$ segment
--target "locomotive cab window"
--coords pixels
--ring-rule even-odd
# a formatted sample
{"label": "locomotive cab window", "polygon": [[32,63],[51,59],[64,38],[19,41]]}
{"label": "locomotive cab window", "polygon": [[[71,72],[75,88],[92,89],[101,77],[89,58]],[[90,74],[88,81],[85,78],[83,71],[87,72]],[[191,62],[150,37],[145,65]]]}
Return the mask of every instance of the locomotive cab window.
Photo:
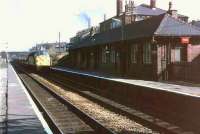
{"label": "locomotive cab window", "polygon": [[38,56],[43,55],[48,55],[48,52],[44,51],[39,51],[35,54]]}

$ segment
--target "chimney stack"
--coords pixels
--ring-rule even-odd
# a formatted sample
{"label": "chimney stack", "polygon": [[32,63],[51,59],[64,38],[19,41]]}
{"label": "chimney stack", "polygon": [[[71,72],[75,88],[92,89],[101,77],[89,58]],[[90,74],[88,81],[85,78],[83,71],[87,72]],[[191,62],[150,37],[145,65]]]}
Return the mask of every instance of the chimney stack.
{"label": "chimney stack", "polygon": [[129,12],[128,11],[128,4],[126,0],[125,2],[125,13]]}
{"label": "chimney stack", "polygon": [[123,11],[123,4],[122,0],[117,0],[117,16],[121,16],[120,15]]}
{"label": "chimney stack", "polygon": [[106,21],[106,14],[104,14],[104,21]]}
{"label": "chimney stack", "polygon": [[178,12],[179,11],[172,9],[172,2],[170,0],[169,5],[168,13],[173,17],[176,18],[178,18]]}
{"label": "chimney stack", "polygon": [[168,11],[172,10],[172,2],[170,0],[169,4],[169,8]]}
{"label": "chimney stack", "polygon": [[126,0],[125,9],[126,14],[128,12],[133,13],[135,6],[134,5],[134,1],[130,0],[129,1],[129,2],[128,4]]}
{"label": "chimney stack", "polygon": [[150,7],[152,8],[156,8],[156,0],[150,0]]}

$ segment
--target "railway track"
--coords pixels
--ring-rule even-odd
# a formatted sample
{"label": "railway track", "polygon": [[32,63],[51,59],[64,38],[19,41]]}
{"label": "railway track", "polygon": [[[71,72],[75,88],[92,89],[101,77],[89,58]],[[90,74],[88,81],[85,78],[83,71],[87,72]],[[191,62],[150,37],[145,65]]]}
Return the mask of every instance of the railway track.
{"label": "railway track", "polygon": [[147,127],[152,129],[160,133],[173,134],[194,133],[185,130],[179,127],[164,121],[157,118],[141,112],[134,109],[121,104],[115,102],[107,98],[100,96],[95,93],[90,91],[88,86],[84,86],[83,84],[79,84],[79,82],[75,82],[66,78],[67,77],[62,77],[61,75],[54,73],[56,74],[51,73],[51,76],[46,75],[42,77],[44,77],[59,85],[64,87],[66,89],[70,89],[95,102],[113,111],[121,114],[121,115],[129,117],[129,118],[138,122],[146,126]]}
{"label": "railway track", "polygon": [[[97,126],[95,123],[86,123],[88,124],[92,124],[91,126],[95,131],[95,133],[99,132],[100,134],[115,133],[125,133],[123,134],[132,133],[142,134],[151,133],[159,133],[152,130],[137,123],[134,120],[128,119],[122,114],[122,115],[114,113],[115,112],[109,112],[104,108],[99,108],[102,106],[97,106],[95,109],[96,104],[91,102],[86,99],[82,98],[82,97],[75,94],[74,93],[66,93],[66,88],[65,90],[61,90],[61,87],[55,86],[54,84],[50,84],[49,81],[46,80],[39,76],[35,74],[31,74],[32,79],[36,79],[35,80],[42,82],[39,85],[46,88],[52,90],[49,92],[58,92],[56,93],[57,95],[55,96],[61,96],[63,99],[64,100],[68,99],[71,103],[73,106],[73,104],[78,105],[79,109],[81,109],[85,112],[91,117],[92,117],[92,120],[99,123]],[[77,101],[77,97],[79,102],[85,102],[83,103],[86,104],[81,106],[74,101],[76,100]],[[107,130],[101,130],[102,128],[97,127],[99,124]],[[57,89],[57,91],[52,91],[53,88]],[[94,111],[99,111],[99,115],[96,113]],[[102,113],[105,114],[103,118],[101,115]],[[65,94],[69,94],[68,95],[69,98],[66,97],[67,95],[63,95]],[[74,100],[73,101],[73,97],[76,98],[76,99]],[[72,96],[71,100],[70,100],[70,96]],[[93,109],[93,112],[92,110],[90,109]]]}
{"label": "railway track", "polygon": [[[91,106],[97,104],[113,112],[119,114],[116,116],[124,116],[129,118],[131,120],[126,120],[127,122],[132,121],[130,124],[126,124],[128,127],[123,127],[124,124],[120,126],[110,126],[104,122],[114,122],[114,120],[108,120],[94,117],[93,119],[98,122],[102,124],[102,126],[106,126],[113,133],[153,133],[180,134],[186,133],[191,134],[195,134],[195,132],[187,131],[179,127],[159,119],[160,118],[153,117],[149,115],[128,107],[124,105],[117,103],[107,98],[101,96],[91,91],[90,87],[86,86],[81,83],[73,81],[58,73],[54,73],[52,72],[50,73],[44,73],[43,75],[39,74],[34,74],[36,73],[31,74],[31,77],[37,81],[37,82],[40,81],[40,85],[45,86],[43,87],[51,89],[56,88],[53,92],[57,92],[57,96],[61,96],[65,99],[68,99],[73,103],[74,99],[69,99],[70,97],[68,96],[74,96],[74,92],[78,94],[77,98],[79,98],[84,97],[93,102],[95,102],[94,104],[90,104],[90,108]],[[142,129],[138,131],[134,129],[134,127],[130,125],[131,123],[133,124],[136,122],[145,126],[138,126],[138,124],[135,124],[137,129],[142,127]],[[90,110],[88,111],[86,110],[85,112],[89,113],[90,116],[93,117]],[[84,111],[86,109],[83,107],[78,107]],[[118,129],[121,127],[123,129]],[[73,93],[69,93],[69,91],[71,92]],[[94,125],[93,128],[95,130]],[[94,90],[96,89],[91,89]],[[64,95],[67,94],[69,95]],[[117,120],[119,119],[114,119]]]}
{"label": "railway track", "polygon": [[52,90],[44,86],[28,74],[18,68],[17,71],[20,78],[24,84],[27,88],[29,92],[39,106],[40,110],[42,109],[43,112],[46,119],[47,119],[50,126],[54,133],[59,134],[66,134],[70,133],[71,134],[75,133],[86,134],[112,134],[116,133],[114,132],[108,128],[107,128],[84,112],[68,101],[61,96],[60,96]]}

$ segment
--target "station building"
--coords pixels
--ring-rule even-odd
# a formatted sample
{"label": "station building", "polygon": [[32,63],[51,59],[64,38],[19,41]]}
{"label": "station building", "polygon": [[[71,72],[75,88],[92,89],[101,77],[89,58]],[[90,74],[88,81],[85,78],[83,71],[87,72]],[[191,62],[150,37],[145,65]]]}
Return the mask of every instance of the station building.
{"label": "station building", "polygon": [[[150,6],[141,5],[138,7],[134,7],[134,3],[130,2],[126,5],[124,14],[121,11],[121,1],[117,0],[117,16],[100,23],[100,32],[93,34],[76,42],[72,42],[69,52],[70,66],[74,68],[106,73],[138,79],[155,80],[168,80],[172,79],[181,80],[197,80],[199,75],[197,66],[200,66],[200,30],[188,23],[188,17],[183,15],[179,15],[176,10],[172,10],[170,2],[168,12],[155,7],[155,1],[151,0]],[[135,11],[140,12],[140,15]],[[141,18],[143,19],[136,19]]]}

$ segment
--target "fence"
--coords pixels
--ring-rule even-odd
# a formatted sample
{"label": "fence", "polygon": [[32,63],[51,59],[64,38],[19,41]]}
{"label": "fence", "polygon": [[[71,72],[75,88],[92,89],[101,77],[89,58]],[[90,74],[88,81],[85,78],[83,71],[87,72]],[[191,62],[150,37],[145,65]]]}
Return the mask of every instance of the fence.
{"label": "fence", "polygon": [[200,82],[200,62],[183,62],[179,63],[173,63],[170,67],[170,78],[168,79],[173,80],[178,80],[192,82]]}

